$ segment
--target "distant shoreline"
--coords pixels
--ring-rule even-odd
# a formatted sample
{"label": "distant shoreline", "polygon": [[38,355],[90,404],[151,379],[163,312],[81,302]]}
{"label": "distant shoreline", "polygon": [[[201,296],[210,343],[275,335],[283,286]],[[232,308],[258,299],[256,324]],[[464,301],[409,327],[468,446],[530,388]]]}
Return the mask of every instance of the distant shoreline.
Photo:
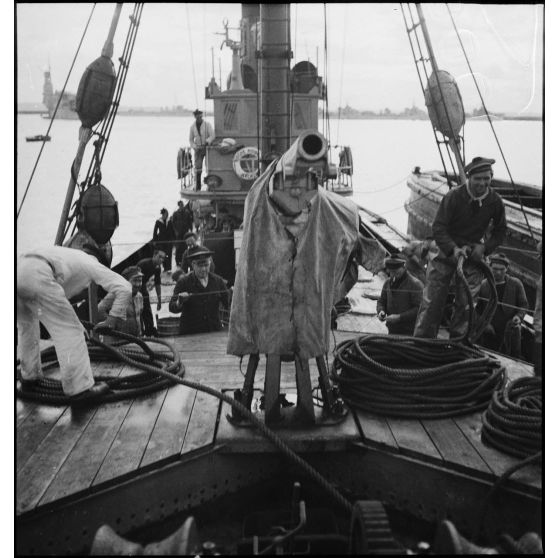
{"label": "distant shoreline", "polygon": [[[177,116],[192,117],[191,111],[162,111],[120,110],[118,116],[145,116],[160,117]],[[367,115],[363,116],[359,115],[342,115],[341,120],[404,120],[409,121],[424,120],[428,120],[427,118],[411,117],[413,116],[392,114],[390,115]],[[542,116],[502,116],[498,115],[494,120],[507,120],[530,121],[543,121]],[[28,114],[47,115],[47,112],[42,110],[29,110],[23,109],[17,111],[17,114]],[[476,121],[487,120],[485,117],[469,117],[468,121]],[[337,120],[339,116],[331,114],[330,119]],[[207,112],[206,115],[212,118],[212,113]]]}

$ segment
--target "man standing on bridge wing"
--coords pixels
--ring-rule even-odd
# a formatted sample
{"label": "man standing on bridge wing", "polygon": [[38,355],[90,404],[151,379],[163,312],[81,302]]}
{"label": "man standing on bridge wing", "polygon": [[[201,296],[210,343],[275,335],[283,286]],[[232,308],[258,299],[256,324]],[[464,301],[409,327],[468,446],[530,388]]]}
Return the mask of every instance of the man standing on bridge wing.
{"label": "man standing on bridge wing", "polygon": [[[506,229],[505,209],[502,199],[490,186],[493,174],[492,167],[494,160],[476,156],[465,168],[467,179],[465,184],[451,189],[443,198],[432,226],[432,234],[441,252],[428,264],[425,286],[414,332],[414,337],[436,338],[444,309],[451,280],[454,276],[459,255],[466,258],[463,270],[474,300],[478,295],[482,279],[481,272],[468,261],[480,261],[503,242]],[[459,337],[467,331],[468,303],[464,287],[458,282],[456,286],[455,306],[450,325],[450,338]],[[491,236],[484,240],[489,231]]]}

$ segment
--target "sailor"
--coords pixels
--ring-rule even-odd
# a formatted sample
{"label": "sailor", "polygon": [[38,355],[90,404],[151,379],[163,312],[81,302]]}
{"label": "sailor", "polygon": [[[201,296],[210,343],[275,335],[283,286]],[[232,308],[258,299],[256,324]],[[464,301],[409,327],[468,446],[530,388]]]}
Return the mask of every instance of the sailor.
{"label": "sailor", "polygon": [[180,334],[186,334],[216,331],[222,328],[219,310],[220,306],[229,309],[229,290],[224,279],[218,275],[210,272],[213,252],[209,250],[204,246],[196,246],[190,252],[188,256],[194,271],[180,277],[177,282],[169,306],[169,310],[174,313],[180,313]]}
{"label": "sailor", "polygon": [[174,236],[174,232],[171,221],[169,218],[169,212],[165,207],[160,210],[161,217],[156,220],[153,233],[153,244],[155,249],[162,250],[166,255],[163,265],[165,271],[170,271],[172,266],[172,253]]}
{"label": "sailor", "polygon": [[[498,298],[498,305],[491,321],[480,339],[480,344],[492,349],[508,354],[514,357],[521,357],[521,323],[525,315],[528,304],[523,284],[519,279],[508,275],[509,260],[504,253],[496,253],[489,258],[491,270],[494,276]],[[481,314],[490,295],[490,288],[486,278],[481,285],[477,307],[477,312]]]}
{"label": "sailor", "polygon": [[438,254],[438,249],[435,242],[432,237],[428,237],[424,240],[410,240],[401,250],[401,254],[405,259],[407,272],[420,280],[424,284],[426,280],[426,271],[428,262]]}
{"label": "sailor", "polygon": [[[143,297],[141,293],[143,274],[139,266],[129,266],[123,270],[122,275],[132,286],[132,297],[126,308],[126,317],[121,331],[136,336],[141,336],[143,332],[142,320],[141,317],[143,309]],[[108,293],[98,305],[98,316],[103,320],[107,318],[115,302],[115,293]],[[107,336],[102,341],[107,342]]]}
{"label": "sailor", "polygon": [[175,261],[177,266],[181,266],[182,257],[186,247],[184,240],[184,235],[192,230],[193,222],[193,217],[192,213],[188,207],[185,207],[183,201],[179,199],[178,203],[178,207],[171,216],[171,221],[174,232],[175,244]]}
{"label": "sailor", "polygon": [[190,146],[194,151],[194,163],[196,171],[196,190],[201,190],[201,178],[203,163],[206,153],[207,146],[211,144],[215,137],[211,124],[203,120],[203,112],[197,109],[192,113],[195,117],[195,121],[190,128],[189,140]]}
{"label": "sailor", "polygon": [[412,335],[418,310],[422,297],[423,283],[417,279],[407,271],[405,259],[396,254],[385,259],[384,264],[389,277],[384,283],[377,305],[377,313],[380,321],[385,322],[390,334]]}
{"label": "sailor", "polygon": [[[490,186],[493,174],[492,167],[494,160],[476,156],[465,168],[467,179],[465,184],[451,189],[443,198],[432,226],[432,232],[440,253],[428,263],[426,283],[414,333],[415,337],[436,338],[441,320],[451,280],[454,276],[458,259],[461,255],[466,258],[463,268],[474,301],[476,301],[482,280],[482,274],[471,262],[477,262],[493,251],[503,242],[506,229],[505,209],[502,199]],[[459,281],[456,286],[455,306],[450,325],[450,337],[460,337],[467,332],[468,303],[465,289]]]}
{"label": "sailor", "polygon": [[58,246],[53,246],[32,251],[20,257],[17,267],[17,321],[21,359],[21,382],[23,390],[29,389],[43,377],[39,346],[39,321],[46,327],[52,338],[60,366],[62,387],[65,394],[71,397],[72,404],[91,403],[110,390],[106,383],[95,384],[84,334],[84,329],[68,299],[86,289],[91,282],[96,282],[115,297],[108,316],[97,326],[107,326],[117,330],[121,329],[126,315],[126,310],[131,298],[132,287],[128,281],[101,264],[92,256],[80,250]]}
{"label": "sailor", "polygon": [[154,336],[158,333],[154,326],[153,317],[147,285],[150,278],[153,277],[154,281],[154,285],[157,297],[157,311],[161,310],[162,305],[161,296],[161,265],[167,256],[163,250],[156,250],[151,258],[145,258],[139,261],[137,265],[141,270],[143,274],[142,281],[141,292],[144,302],[142,316],[144,333],[148,336]]}
{"label": "sailor", "polygon": [[186,248],[181,261],[181,267],[184,272],[192,271],[190,264],[191,263],[188,256],[190,251],[198,245],[198,235],[194,232],[189,232],[184,236],[185,246]]}

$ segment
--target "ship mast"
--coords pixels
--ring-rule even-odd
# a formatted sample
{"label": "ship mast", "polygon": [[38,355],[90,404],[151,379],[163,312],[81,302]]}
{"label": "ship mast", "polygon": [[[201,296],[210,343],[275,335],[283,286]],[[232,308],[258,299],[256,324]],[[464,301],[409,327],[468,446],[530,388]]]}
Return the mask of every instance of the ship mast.
{"label": "ship mast", "polygon": [[290,41],[290,4],[260,4],[261,24],[261,43],[256,55],[260,59],[261,69],[260,73],[261,79],[261,115],[262,161],[264,168],[278,155],[283,154],[288,148],[291,142],[290,117],[290,108],[291,104],[289,80],[290,70],[290,60],[292,56]]}
{"label": "ship mast", "polygon": [[[424,39],[432,67],[435,76],[439,76],[439,70],[426,23],[423,13],[421,4],[417,3],[416,8],[419,19],[420,26],[422,30]],[[454,155],[457,165],[461,183],[464,183],[466,179],[464,168],[464,163],[460,148],[460,139],[454,133],[453,127],[450,126],[450,133],[446,136],[450,147]],[[442,95],[442,90],[440,87],[440,92]]]}

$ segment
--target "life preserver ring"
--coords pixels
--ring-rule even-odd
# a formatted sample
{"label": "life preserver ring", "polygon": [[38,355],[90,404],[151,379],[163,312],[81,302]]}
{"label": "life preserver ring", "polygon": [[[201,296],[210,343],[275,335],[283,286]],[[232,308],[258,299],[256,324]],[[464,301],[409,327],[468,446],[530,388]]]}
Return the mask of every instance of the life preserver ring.
{"label": "life preserver ring", "polygon": [[351,149],[348,145],[341,148],[339,155],[339,166],[340,172],[348,175],[352,177],[353,171],[353,162]]}
{"label": "life preserver ring", "polygon": [[260,156],[259,150],[255,147],[251,146],[247,146],[236,152],[232,161],[233,169],[236,175],[243,180],[254,180],[258,176]]}

